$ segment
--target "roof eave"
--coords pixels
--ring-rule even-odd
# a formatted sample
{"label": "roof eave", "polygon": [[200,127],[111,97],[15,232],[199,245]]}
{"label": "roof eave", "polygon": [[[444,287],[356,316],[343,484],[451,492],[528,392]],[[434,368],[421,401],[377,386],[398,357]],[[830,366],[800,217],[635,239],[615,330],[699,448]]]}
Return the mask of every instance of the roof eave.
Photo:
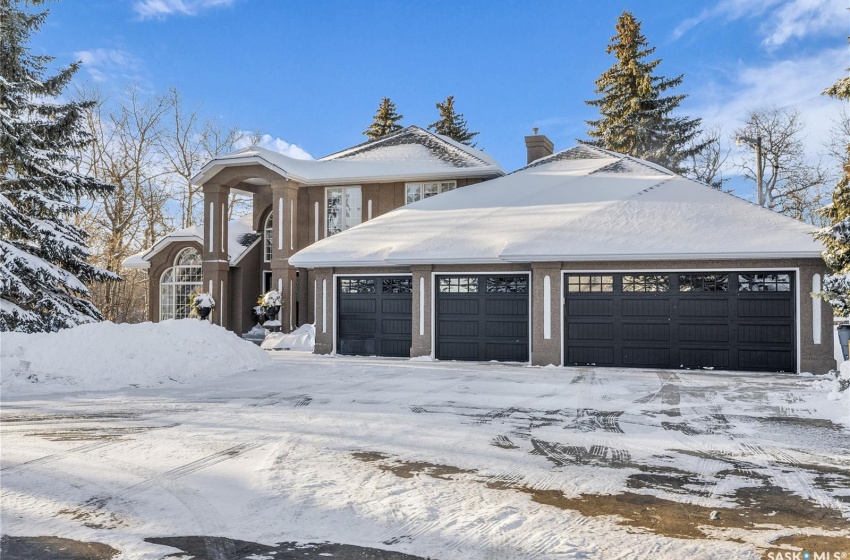
{"label": "roof eave", "polygon": [[757,260],[796,259],[822,259],[821,251],[785,251],[767,252],[761,251],[759,252],[690,253],[673,253],[623,254],[598,254],[576,255],[541,254],[504,254],[499,257],[505,262],[548,262],[559,261],[563,262],[636,261],[667,261],[690,260],[740,260],[744,259]]}
{"label": "roof eave", "polygon": [[259,164],[279,174],[283,177],[302,183],[308,182],[305,178],[292,174],[286,170],[278,166],[259,155],[250,155],[252,156],[213,159],[204,166],[196,175],[191,178],[191,183],[196,185],[201,186],[215,174],[212,171],[226,168]]}

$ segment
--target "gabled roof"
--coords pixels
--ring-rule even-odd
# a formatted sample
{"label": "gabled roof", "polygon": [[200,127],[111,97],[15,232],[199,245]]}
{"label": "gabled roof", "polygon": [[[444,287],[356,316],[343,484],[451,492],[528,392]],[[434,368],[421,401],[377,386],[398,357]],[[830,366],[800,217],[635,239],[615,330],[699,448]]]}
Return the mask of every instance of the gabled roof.
{"label": "gabled roof", "polygon": [[[133,255],[124,260],[123,266],[127,268],[148,269],[152,258],[171,244],[177,242],[196,242],[202,245],[204,240],[203,229],[196,226],[192,226],[168,234],[158,239],[151,248]],[[231,266],[236,265],[247,252],[258,243],[261,236],[252,229],[252,217],[247,215],[228,222],[228,259]]]}
{"label": "gabled roof", "polygon": [[579,146],[539,160],[507,176],[448,192],[401,208],[305,248],[288,261],[298,267],[492,263],[509,262],[651,260],[818,257],[823,248],[812,236],[813,227],[678,175],[656,164],[589,146]]}
{"label": "gabled roof", "polygon": [[410,126],[395,133],[316,160],[305,160],[297,159],[257,146],[243,149],[214,159],[207,163],[191,181],[200,186],[223,168],[231,166],[260,164],[283,176],[305,185],[343,183],[351,184],[371,182],[490,176],[505,175],[503,171],[492,157],[479,150],[459,143],[446,137],[434,134],[415,126]]}

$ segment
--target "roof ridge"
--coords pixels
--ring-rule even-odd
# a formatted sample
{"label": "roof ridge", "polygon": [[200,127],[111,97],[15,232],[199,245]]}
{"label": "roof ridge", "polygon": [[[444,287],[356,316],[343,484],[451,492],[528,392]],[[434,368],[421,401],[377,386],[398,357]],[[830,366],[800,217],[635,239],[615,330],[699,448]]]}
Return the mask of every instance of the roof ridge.
{"label": "roof ridge", "polygon": [[[466,160],[467,165],[454,165],[458,167],[490,166],[491,164],[482,158],[454,144],[437,134],[433,133],[415,125],[411,125],[403,129],[381,137],[321,158],[317,161],[337,160],[354,156],[379,147],[380,145],[385,144],[406,136],[421,138],[425,141],[417,142],[438,157],[437,151],[441,148],[452,153],[455,160],[462,159]],[[449,163],[463,163],[458,161],[454,162],[445,158],[439,158]],[[439,147],[432,144],[439,142]]]}
{"label": "roof ridge", "polygon": [[664,174],[670,176],[677,176],[677,174],[667,169],[647,161],[624,154],[618,154],[619,159],[617,161],[591,171],[588,175],[608,171],[613,172],[617,172],[617,166],[627,160],[639,165]]}

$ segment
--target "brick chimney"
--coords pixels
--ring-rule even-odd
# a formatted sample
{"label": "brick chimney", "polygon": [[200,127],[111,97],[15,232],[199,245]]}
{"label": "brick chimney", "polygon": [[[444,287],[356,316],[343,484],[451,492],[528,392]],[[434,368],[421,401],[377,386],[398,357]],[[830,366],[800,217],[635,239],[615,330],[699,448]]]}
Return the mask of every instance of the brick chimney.
{"label": "brick chimney", "polygon": [[538,135],[538,128],[533,128],[533,135],[529,136],[525,136],[525,142],[527,149],[527,163],[529,164],[536,160],[553,154],[554,148],[554,144],[544,135]]}

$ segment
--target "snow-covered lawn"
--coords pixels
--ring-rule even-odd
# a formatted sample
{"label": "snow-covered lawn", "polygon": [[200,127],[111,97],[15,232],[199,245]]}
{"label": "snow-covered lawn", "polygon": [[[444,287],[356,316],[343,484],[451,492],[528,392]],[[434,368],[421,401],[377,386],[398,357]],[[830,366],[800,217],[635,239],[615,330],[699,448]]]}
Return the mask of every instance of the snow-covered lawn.
{"label": "snow-covered lawn", "polygon": [[[604,558],[760,558],[782,546],[817,551],[850,551],[850,402],[846,393],[827,398],[830,383],[816,377],[519,366],[316,356],[304,353],[275,352],[271,364],[254,371],[133,388],[33,394],[20,384],[3,390],[2,409],[2,533],[15,536],[51,536],[110,544],[126,559],[158,559],[177,550],[143,540],[163,537],[220,536],[267,545],[291,541],[344,543],[443,559]],[[232,558],[275,558],[272,553]]]}

